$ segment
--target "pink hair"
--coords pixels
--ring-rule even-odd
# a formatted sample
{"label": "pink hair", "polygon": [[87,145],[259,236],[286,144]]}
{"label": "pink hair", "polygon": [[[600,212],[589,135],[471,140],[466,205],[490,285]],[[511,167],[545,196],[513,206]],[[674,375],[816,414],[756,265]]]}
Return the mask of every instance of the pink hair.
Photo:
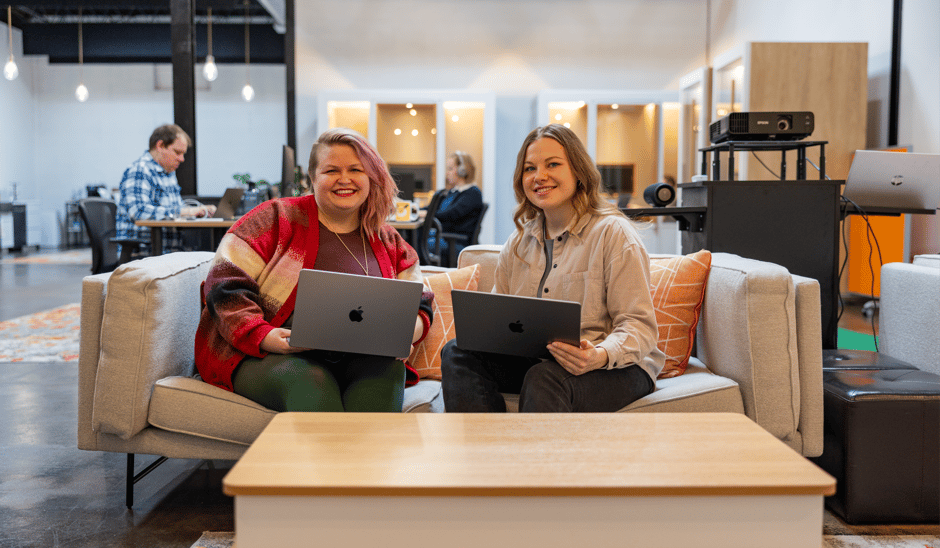
{"label": "pink hair", "polygon": [[324,132],[312,147],[308,167],[308,177],[312,180],[315,176],[318,160],[318,152],[322,146],[348,145],[354,149],[370,181],[369,193],[366,201],[360,208],[360,223],[370,237],[378,232],[388,216],[398,192],[397,185],[389,172],[387,165],[372,145],[359,133],[347,128],[334,128]]}

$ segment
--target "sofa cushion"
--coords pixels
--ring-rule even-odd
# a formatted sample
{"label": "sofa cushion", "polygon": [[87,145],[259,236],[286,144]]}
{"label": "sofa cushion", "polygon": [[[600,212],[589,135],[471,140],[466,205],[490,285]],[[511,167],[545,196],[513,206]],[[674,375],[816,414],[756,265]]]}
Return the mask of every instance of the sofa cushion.
{"label": "sofa cushion", "polygon": [[148,420],[151,425],[166,430],[211,439],[249,445],[256,439],[274,416],[276,412],[239,395],[209,384],[198,378],[178,376],[171,376],[156,382],[151,400]]}
{"label": "sofa cushion", "polygon": [[424,340],[414,348],[409,358],[410,363],[416,370],[421,378],[441,379],[441,364],[440,351],[447,342],[455,337],[451,289],[477,290],[481,267],[475,264],[467,267],[424,277],[424,286],[434,293],[434,320],[428,333]]}
{"label": "sofa cushion", "polygon": [[705,249],[685,256],[651,257],[650,262],[651,290],[659,332],[658,339],[658,346],[666,356],[665,365],[658,378],[669,378],[683,374],[692,352],[695,332],[704,298],[705,290],[711,264],[711,253]]}
{"label": "sofa cushion", "polygon": [[160,379],[175,375],[190,376],[194,368],[194,339],[200,312],[199,285],[206,277],[214,255],[208,252],[175,253],[134,261],[119,267],[109,276],[101,327],[99,364],[96,377],[92,425],[94,430],[129,439],[147,426],[149,405],[154,384]]}
{"label": "sofa cushion", "polygon": [[[661,379],[656,381],[656,391],[619,410],[618,412],[731,412],[744,414],[743,402],[739,387],[734,381],[711,373],[697,358],[690,358],[686,372],[681,379],[675,378]],[[517,412],[518,406],[519,394],[502,393],[508,411]]]}

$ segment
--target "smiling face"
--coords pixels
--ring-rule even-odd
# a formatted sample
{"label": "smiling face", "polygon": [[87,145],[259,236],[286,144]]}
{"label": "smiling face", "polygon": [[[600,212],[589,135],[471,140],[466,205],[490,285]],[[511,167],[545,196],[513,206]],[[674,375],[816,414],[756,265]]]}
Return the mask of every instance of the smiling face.
{"label": "smiling face", "polygon": [[184,156],[188,148],[186,139],[178,137],[168,145],[162,141],[158,141],[155,148],[150,152],[154,159],[168,173],[172,173],[177,170],[184,160]]}
{"label": "smiling face", "polygon": [[350,145],[338,144],[330,146],[322,146],[319,151],[316,171],[313,177],[313,191],[318,207],[323,215],[336,221],[348,220],[350,216],[358,217],[361,206],[365,203],[369,195],[370,181],[364,167],[354,149]]}
{"label": "smiling face", "polygon": [[576,213],[571,201],[575,193],[577,181],[570,165],[566,151],[560,143],[550,138],[545,137],[532,142],[526,150],[522,176],[522,185],[526,198],[535,206],[543,211],[547,217],[571,217]]}

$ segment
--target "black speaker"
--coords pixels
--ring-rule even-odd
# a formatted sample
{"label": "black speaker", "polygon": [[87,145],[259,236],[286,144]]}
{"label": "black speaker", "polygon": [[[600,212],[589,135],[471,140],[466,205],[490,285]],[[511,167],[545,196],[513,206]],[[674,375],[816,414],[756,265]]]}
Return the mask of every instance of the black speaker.
{"label": "black speaker", "polygon": [[645,189],[643,195],[646,202],[652,206],[657,207],[663,207],[669,205],[675,198],[676,191],[670,184],[660,182],[649,186]]}

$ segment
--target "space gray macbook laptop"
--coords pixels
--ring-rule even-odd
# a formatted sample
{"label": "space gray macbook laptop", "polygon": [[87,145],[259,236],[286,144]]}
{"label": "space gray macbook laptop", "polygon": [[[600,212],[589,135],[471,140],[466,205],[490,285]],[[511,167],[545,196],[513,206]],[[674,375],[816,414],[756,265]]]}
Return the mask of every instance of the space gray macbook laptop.
{"label": "space gray macbook laptop", "polygon": [[577,346],[580,340],[581,304],[575,302],[506,295],[462,290],[451,290],[457,347],[467,350],[480,351],[536,358],[552,358],[546,347],[552,341],[562,341]]}
{"label": "space gray macbook laptop", "polygon": [[887,208],[933,210],[940,208],[940,155],[896,152],[857,150],[855,154],[845,185],[843,195],[859,206],[864,210],[866,206]]}
{"label": "space gray macbook laptop", "polygon": [[300,271],[291,330],[290,345],[297,347],[396,357],[405,357],[409,355],[423,287],[422,283],[409,281],[306,269]]}
{"label": "space gray macbook laptop", "polygon": [[244,189],[239,187],[232,187],[226,189],[218,204],[213,218],[229,220],[234,219],[239,208],[244,194]]}

